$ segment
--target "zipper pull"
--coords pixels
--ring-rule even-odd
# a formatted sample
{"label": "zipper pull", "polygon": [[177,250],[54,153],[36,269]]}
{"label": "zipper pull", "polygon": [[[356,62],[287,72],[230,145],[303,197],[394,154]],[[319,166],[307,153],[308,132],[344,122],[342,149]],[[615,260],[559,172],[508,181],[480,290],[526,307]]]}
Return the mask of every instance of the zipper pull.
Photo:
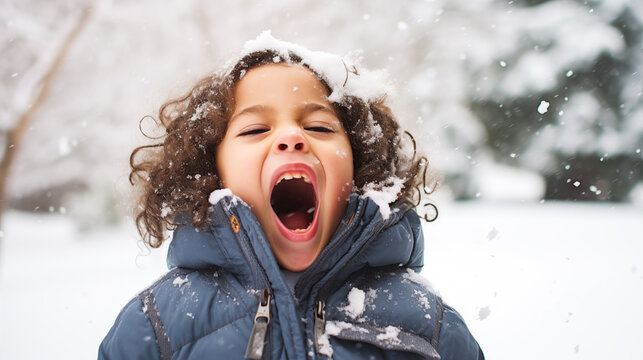
{"label": "zipper pull", "polygon": [[325,349],[324,348],[326,344],[320,341],[322,336],[325,332],[325,303],[321,300],[317,300],[315,304],[315,316],[314,325],[315,347],[317,353],[324,353]]}
{"label": "zipper pull", "polygon": [[257,311],[255,316],[254,323],[247,347],[245,357],[249,359],[258,360],[262,358],[266,333],[267,333],[268,324],[270,323],[270,298],[271,296],[269,291],[266,287],[264,290],[263,288]]}

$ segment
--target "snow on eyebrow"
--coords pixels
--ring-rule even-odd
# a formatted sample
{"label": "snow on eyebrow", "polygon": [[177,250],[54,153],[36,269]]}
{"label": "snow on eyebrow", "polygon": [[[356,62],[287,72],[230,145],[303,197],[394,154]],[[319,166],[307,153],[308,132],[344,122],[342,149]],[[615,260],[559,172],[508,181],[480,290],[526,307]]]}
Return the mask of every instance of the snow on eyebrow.
{"label": "snow on eyebrow", "polygon": [[348,294],[348,304],[345,306],[338,309],[344,311],[347,315],[353,319],[356,319],[362,315],[365,309],[365,292],[357,288],[352,288]]}
{"label": "snow on eyebrow", "polygon": [[346,96],[354,96],[366,102],[380,98],[386,95],[392,95],[395,91],[389,80],[387,72],[383,70],[370,71],[361,66],[359,57],[355,54],[344,57],[321,51],[312,51],[300,45],[280,40],[273,37],[270,30],[265,30],[256,39],[247,41],[241,53],[240,58],[254,52],[266,50],[274,50],[283,58],[290,59],[290,52],[302,58],[302,63],[306,65],[326,81],[332,91],[328,98],[330,102],[342,102]]}

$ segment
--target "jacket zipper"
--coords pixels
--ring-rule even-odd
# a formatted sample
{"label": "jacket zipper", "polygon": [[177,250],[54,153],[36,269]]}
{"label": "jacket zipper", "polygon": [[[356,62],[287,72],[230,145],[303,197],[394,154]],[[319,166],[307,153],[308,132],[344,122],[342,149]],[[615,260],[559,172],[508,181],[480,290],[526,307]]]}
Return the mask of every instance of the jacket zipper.
{"label": "jacket zipper", "polygon": [[268,288],[264,288],[262,291],[258,306],[258,309],[254,319],[254,323],[247,347],[245,357],[249,359],[258,360],[262,359],[266,334],[268,329],[268,325],[270,322],[270,300],[271,296]]}
{"label": "jacket zipper", "polygon": [[325,332],[325,302],[322,300],[317,300],[315,303],[315,307],[314,328],[314,332],[315,346],[316,352],[321,354],[323,352],[323,348],[325,344],[322,344],[321,338]]}
{"label": "jacket zipper", "polygon": [[[315,303],[314,332],[314,343],[316,352],[322,354],[324,353],[323,348],[324,344],[321,343],[321,338],[325,333],[325,325],[326,321],[325,316],[325,303],[323,300],[317,300]],[[367,235],[367,239],[364,243],[364,245],[370,242],[374,237],[385,225],[392,220],[386,221],[368,234]],[[325,298],[330,287],[328,283],[325,283],[320,289],[317,295],[319,299]],[[354,222],[351,223],[340,236],[339,239],[347,237],[350,232],[351,226]],[[336,241],[333,247],[326,252],[331,254],[335,248],[343,241]],[[320,262],[313,264],[319,266]]]}
{"label": "jacket zipper", "polygon": [[[257,312],[255,316],[254,322],[247,347],[245,356],[250,359],[257,360],[262,358],[263,354],[265,340],[268,329],[268,325],[270,321],[270,294],[268,278],[255,253],[250,242],[250,239],[242,235],[242,232],[235,231],[235,237],[251,269],[255,282],[255,286],[259,284],[258,288],[263,288],[260,298]],[[225,211],[230,216],[236,216],[230,211]]]}
{"label": "jacket zipper", "polygon": [[[359,212],[361,217],[363,211],[360,207],[361,204],[358,204],[355,209],[352,220],[347,225],[342,233],[331,243],[326,248],[321,255],[321,260],[317,259],[298,281],[298,283],[311,283],[313,278],[318,274],[317,269],[325,262],[325,258],[336,252],[336,249],[343,245],[344,240],[349,236],[358,222],[354,218]],[[380,226],[370,232],[367,237],[369,238],[364,244],[370,242],[375,234],[379,233],[380,230],[389,224],[397,220],[396,215],[392,214],[391,215],[388,220],[383,220]],[[302,298],[301,293],[303,291],[299,291],[295,294],[297,298]],[[405,213],[404,212],[400,207],[400,213]]]}

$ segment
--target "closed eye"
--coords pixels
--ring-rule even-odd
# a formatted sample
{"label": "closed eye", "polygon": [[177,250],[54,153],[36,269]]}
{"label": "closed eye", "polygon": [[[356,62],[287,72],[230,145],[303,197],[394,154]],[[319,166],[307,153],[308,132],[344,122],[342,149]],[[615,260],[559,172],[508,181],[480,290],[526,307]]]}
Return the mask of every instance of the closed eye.
{"label": "closed eye", "polygon": [[255,128],[257,129],[253,129],[245,131],[239,134],[239,136],[246,136],[259,134],[264,133],[268,131],[268,129],[262,128]]}
{"label": "closed eye", "polygon": [[309,127],[305,128],[306,130],[315,132],[328,133],[334,133],[334,130],[330,128],[319,126],[312,126],[314,127]]}

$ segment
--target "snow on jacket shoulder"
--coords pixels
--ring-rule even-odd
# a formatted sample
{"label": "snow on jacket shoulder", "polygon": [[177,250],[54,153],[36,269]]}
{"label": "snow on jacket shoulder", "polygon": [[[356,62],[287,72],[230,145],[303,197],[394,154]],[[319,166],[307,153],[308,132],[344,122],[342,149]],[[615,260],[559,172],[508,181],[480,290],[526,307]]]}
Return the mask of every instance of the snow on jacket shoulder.
{"label": "snow on jacket shoulder", "polygon": [[418,216],[406,207],[395,207],[387,219],[383,219],[377,205],[369,198],[352,195],[344,215],[330,242],[315,261],[298,279],[293,294],[286,284],[257,220],[248,207],[237,197],[225,196],[213,206],[211,226],[203,231],[186,224],[177,228],[168,252],[170,272],[126,305],[100,347],[98,359],[202,359],[209,358],[242,359],[246,356],[265,359],[418,359],[469,360],[484,359],[482,352],[459,315],[430,290],[416,273],[423,266],[423,238]]}

